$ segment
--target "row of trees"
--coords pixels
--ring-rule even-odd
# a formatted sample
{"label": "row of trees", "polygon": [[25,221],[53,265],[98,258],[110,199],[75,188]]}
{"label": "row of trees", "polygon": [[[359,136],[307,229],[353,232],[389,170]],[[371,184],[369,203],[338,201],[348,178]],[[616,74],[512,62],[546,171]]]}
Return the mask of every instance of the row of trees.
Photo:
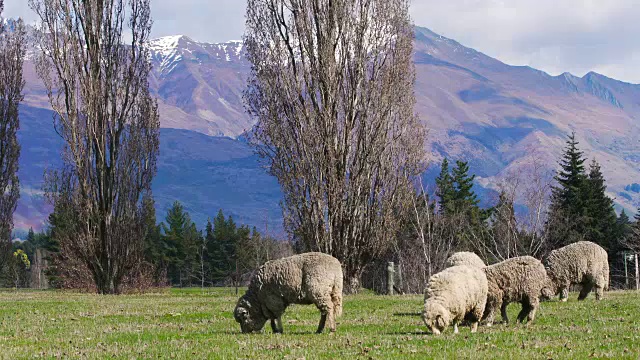
{"label": "row of trees", "polygon": [[436,178],[434,191],[428,191],[418,182],[418,192],[412,204],[413,214],[405,218],[404,225],[386,255],[380,259],[367,278],[367,285],[381,289],[385,288],[382,282],[387,261],[395,261],[402,269],[404,291],[419,292],[430,276],[443,268],[447,257],[454,251],[473,251],[480,254],[487,262],[492,263],[516,256],[529,255],[542,259],[553,249],[578,241],[585,240],[597,243],[608,251],[615,285],[623,283],[623,254],[640,252],[640,208],[632,222],[624,210],[617,216],[613,200],[606,194],[606,183],[599,164],[593,159],[588,169],[584,165],[586,160],[578,148],[578,142],[573,133],[568,139],[566,148],[555,176],[545,173],[540,163],[534,158],[521,173],[508,176],[498,185],[494,206],[482,209],[473,188],[474,175],[469,174],[469,164],[459,160],[450,171],[448,159],[443,160],[440,175]]}
{"label": "row of trees", "polygon": [[237,286],[246,281],[251,272],[265,262],[293,253],[286,241],[278,241],[270,237],[262,235],[255,227],[251,228],[245,225],[237,226],[231,216],[225,218],[221,209],[213,220],[208,220],[203,232],[198,230],[195,223],[191,221],[189,214],[179,202],[175,202],[168,211],[164,222],[150,230],[145,241],[145,260],[154,266],[156,283],[160,283],[166,278],[172,286],[195,286],[230,285]]}
{"label": "row of trees", "polygon": [[[189,214],[179,202],[175,202],[167,212],[163,222],[157,225],[153,208],[149,211],[147,235],[144,239],[143,259],[140,267],[143,271],[135,284],[126,284],[139,288],[149,286],[238,286],[247,281],[252,271],[267,261],[292,254],[293,250],[289,242],[276,240],[258,232],[256,228],[236,224],[231,216],[226,217],[221,209],[215,218],[208,220],[204,231],[198,230]],[[29,268],[18,255],[23,254],[28,259],[36,259],[36,249],[45,250],[49,264],[46,274],[52,287],[95,289],[90,272],[80,263],[67,258],[60,250],[57,236],[52,236],[56,228],[64,225],[59,221],[54,221],[56,225],[49,230],[39,233],[30,230],[24,241],[14,243],[12,251],[14,255],[7,272],[1,278],[6,285],[18,287],[28,287],[30,283]]]}

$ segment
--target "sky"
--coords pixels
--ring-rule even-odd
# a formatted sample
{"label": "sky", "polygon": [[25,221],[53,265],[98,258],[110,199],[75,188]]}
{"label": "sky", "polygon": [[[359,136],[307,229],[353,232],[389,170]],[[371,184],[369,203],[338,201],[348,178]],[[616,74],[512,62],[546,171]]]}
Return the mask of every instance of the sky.
{"label": "sky", "polygon": [[[555,75],[568,71],[579,77],[592,70],[616,79],[640,84],[640,0],[412,0],[411,17],[416,25],[425,27],[511,65],[528,65]],[[242,38],[246,0],[152,0],[152,11],[154,19],[154,36],[185,35],[202,42],[221,42]],[[29,8],[27,0],[5,0],[5,17],[24,17],[28,23],[36,20]]]}

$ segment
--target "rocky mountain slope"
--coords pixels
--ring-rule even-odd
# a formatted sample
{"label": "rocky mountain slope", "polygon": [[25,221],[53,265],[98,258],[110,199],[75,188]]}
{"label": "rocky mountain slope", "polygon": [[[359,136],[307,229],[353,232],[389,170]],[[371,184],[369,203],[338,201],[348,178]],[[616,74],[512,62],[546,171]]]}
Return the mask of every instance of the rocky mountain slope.
{"label": "rocky mountain slope", "polygon": [[[472,169],[479,176],[478,183],[484,190],[495,188],[497,183],[513,174],[522,174],[534,159],[550,171],[554,169],[568,133],[575,131],[586,156],[596,158],[602,165],[611,194],[619,205],[631,211],[640,203],[640,87],[592,73],[579,78],[568,73],[553,76],[529,67],[510,66],[423,28],[416,28],[417,113],[429,129],[428,148],[433,165],[427,177],[432,177],[443,157],[470,160]],[[173,200],[183,201],[200,225],[221,208],[248,223],[281,230],[278,183],[266,174],[246,144],[235,139],[254,125],[241,104],[244,82],[250,67],[244,58],[244,49],[241,41],[218,44],[199,43],[185,36],[174,36],[154,40],[151,45],[154,68],[151,81],[151,89],[159,98],[163,131],[159,174],[154,184],[160,218]],[[60,143],[52,129],[45,92],[37,78],[32,63],[27,62],[25,73],[27,84],[21,136],[24,140],[21,171],[24,188],[16,223],[22,227],[39,223],[48,210],[42,206],[39,190],[43,168],[58,161],[56,147]]]}

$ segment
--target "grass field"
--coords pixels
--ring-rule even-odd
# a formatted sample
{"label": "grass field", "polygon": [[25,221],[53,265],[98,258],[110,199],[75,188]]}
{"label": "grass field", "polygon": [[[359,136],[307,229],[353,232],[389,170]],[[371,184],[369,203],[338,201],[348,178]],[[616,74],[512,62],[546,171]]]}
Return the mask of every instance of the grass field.
{"label": "grass field", "polygon": [[[418,358],[531,359],[640,358],[640,294],[633,292],[610,292],[604,301],[596,302],[591,295],[585,302],[576,302],[574,293],[567,304],[555,301],[543,303],[537,320],[532,326],[500,325],[491,328],[481,327],[477,334],[471,334],[468,328],[461,328],[461,333],[455,336],[450,329],[441,337],[427,334],[419,316],[423,296],[402,296],[392,297],[364,294],[345,297],[344,316],[339,318],[337,334],[314,334],[320,315],[313,306],[291,306],[283,318],[285,335],[272,335],[268,323],[262,334],[242,335],[231,314],[237,298],[230,289],[203,290],[189,289],[154,294],[119,296],[101,296],[61,292],[28,292],[0,291],[0,358],[168,358],[261,358],[315,359],[354,358],[375,359]],[[513,319],[518,311],[516,304],[508,309]]]}

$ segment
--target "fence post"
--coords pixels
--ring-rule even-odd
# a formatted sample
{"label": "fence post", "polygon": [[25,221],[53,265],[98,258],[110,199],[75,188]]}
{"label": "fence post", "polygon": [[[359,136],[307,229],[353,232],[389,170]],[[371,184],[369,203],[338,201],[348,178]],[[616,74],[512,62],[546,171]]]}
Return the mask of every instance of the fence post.
{"label": "fence post", "polygon": [[388,290],[387,294],[390,295],[394,295],[394,272],[395,274],[394,266],[394,262],[390,262],[388,263],[387,272],[387,280]]}
{"label": "fence post", "polygon": [[400,294],[404,294],[405,289],[404,288],[403,276],[402,272],[402,268],[401,264],[402,263],[398,264],[397,270],[398,276],[397,275],[398,280],[398,284],[397,288],[400,293]]}
{"label": "fence post", "polygon": [[636,252],[635,257],[635,274],[636,286],[636,290],[640,290],[640,276],[638,260],[638,255]]}
{"label": "fence post", "polygon": [[625,253],[623,253],[624,261],[625,279],[625,289],[629,290],[629,281],[628,274],[627,255],[628,255],[625,251]]}

